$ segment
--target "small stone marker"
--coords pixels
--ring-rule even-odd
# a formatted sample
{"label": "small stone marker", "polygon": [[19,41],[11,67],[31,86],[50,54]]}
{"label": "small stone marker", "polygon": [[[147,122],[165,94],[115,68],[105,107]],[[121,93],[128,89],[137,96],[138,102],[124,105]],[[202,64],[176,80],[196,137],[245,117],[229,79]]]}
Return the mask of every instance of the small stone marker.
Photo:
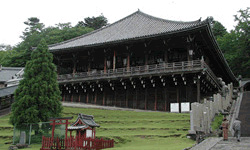
{"label": "small stone marker", "polygon": [[21,144],[25,145],[26,143],[26,135],[25,131],[21,131],[20,137],[19,144]]}

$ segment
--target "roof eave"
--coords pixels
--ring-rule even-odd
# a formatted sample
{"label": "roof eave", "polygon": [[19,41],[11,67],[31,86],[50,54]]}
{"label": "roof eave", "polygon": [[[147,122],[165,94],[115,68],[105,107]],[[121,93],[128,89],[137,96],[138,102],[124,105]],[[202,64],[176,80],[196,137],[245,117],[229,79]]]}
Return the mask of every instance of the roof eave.
{"label": "roof eave", "polygon": [[137,37],[125,39],[113,41],[100,43],[93,44],[89,45],[85,45],[73,47],[69,47],[60,49],[55,49],[49,51],[53,53],[59,52],[66,51],[74,49],[84,49],[96,47],[109,45],[114,44],[118,44],[126,42],[133,42],[141,40],[146,40],[152,38],[167,36],[180,33],[183,33],[194,30],[201,29],[207,25],[207,23],[205,20],[204,23],[201,24],[193,27],[187,28],[180,30],[176,30],[169,32],[163,32],[158,34],[154,34],[150,35]]}

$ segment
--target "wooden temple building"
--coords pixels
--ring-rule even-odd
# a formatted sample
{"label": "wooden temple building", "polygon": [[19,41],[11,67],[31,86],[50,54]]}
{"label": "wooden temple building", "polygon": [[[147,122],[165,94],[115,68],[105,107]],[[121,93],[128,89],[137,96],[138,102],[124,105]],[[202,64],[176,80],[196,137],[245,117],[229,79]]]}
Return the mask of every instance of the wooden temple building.
{"label": "wooden temple building", "polygon": [[54,56],[54,62],[57,66],[58,76],[58,80],[62,94],[62,101],[77,102],[107,106],[111,106],[150,110],[161,111],[171,111],[171,104],[178,104],[178,111],[181,112],[181,104],[186,103],[199,102],[201,98],[208,97],[221,90],[222,86],[218,79],[222,79],[227,84],[232,82],[235,83],[236,79],[228,65],[213,35],[211,28],[211,19],[199,20],[188,22],[166,20],[148,15],[138,10],[138,11],[114,23],[102,28],[76,38],[60,43],[49,46],[49,50]]}

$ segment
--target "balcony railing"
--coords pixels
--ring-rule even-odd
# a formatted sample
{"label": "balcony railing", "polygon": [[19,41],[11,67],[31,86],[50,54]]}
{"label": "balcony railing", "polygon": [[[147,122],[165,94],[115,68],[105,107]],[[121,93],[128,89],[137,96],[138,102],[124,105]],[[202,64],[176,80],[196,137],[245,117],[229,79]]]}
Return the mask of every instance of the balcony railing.
{"label": "balcony railing", "polygon": [[175,62],[171,63],[164,63],[149,65],[140,66],[125,68],[110,69],[105,71],[103,70],[95,70],[88,72],[81,72],[73,74],[69,74],[59,75],[58,77],[58,81],[62,83],[62,82],[77,81],[97,80],[104,79],[110,79],[120,77],[131,77],[136,76],[159,75],[163,74],[161,75],[176,73],[197,72],[204,70],[204,68],[208,68],[205,71],[209,73],[211,77],[217,79],[216,77],[208,66],[204,61],[200,60],[194,60],[192,61]]}

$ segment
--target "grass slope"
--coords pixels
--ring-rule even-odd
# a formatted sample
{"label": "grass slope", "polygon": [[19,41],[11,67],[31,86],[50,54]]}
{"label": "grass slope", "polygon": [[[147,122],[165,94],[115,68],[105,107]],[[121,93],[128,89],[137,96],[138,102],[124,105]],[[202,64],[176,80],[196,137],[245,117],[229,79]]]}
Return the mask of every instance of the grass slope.
{"label": "grass slope", "polygon": [[[120,150],[152,150],[156,149],[158,150],[162,149],[166,150],[178,150],[186,148],[184,147],[189,147],[195,143],[193,140],[186,139],[186,135],[189,128],[189,114],[161,113],[163,112],[142,112],[128,111],[110,110],[92,109],[80,108],[64,107],[63,116],[66,117],[73,116],[74,118],[71,122],[75,121],[78,113],[82,113],[90,115],[94,115],[94,119],[101,127],[96,129],[96,136],[100,138],[104,137],[106,138],[115,139],[115,149]],[[8,144],[3,144],[6,142],[11,142],[11,138],[13,133],[13,127],[8,124],[9,116],[0,117],[0,150],[5,149],[10,145]],[[29,150],[37,150],[41,145],[37,144],[33,144]]]}

